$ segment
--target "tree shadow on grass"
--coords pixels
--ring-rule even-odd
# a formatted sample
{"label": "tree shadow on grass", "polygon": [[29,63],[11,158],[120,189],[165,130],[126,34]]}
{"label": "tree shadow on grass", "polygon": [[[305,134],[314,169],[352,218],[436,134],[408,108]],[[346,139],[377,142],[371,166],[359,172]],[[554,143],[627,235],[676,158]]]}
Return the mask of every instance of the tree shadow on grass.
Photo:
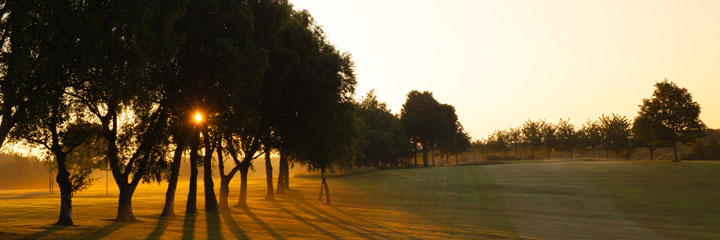
{"label": "tree shadow on grass", "polygon": [[238,239],[249,239],[249,237],[245,234],[243,230],[239,228],[239,227],[233,218],[232,213],[228,210],[220,210],[220,214],[224,220],[225,223],[230,230],[235,236]]}
{"label": "tree shadow on grass", "polygon": [[364,219],[353,215],[348,213],[345,211],[335,206],[331,206],[332,208],[341,213],[347,216],[370,225],[374,225],[375,227],[383,229],[400,235],[404,235],[402,236],[409,239],[419,239],[419,238],[400,232],[387,228],[381,225]]}
{"label": "tree shadow on grass", "polygon": [[[57,231],[62,230],[68,227],[68,226],[51,225],[51,226],[45,228],[45,230],[26,236],[20,239],[38,239],[50,234],[51,234]],[[4,235],[0,234],[0,237]]]}
{"label": "tree shadow on grass", "polygon": [[251,218],[257,223],[274,238],[282,240],[284,238],[271,228],[268,224],[263,221],[258,217],[248,208],[241,208],[245,214]]}
{"label": "tree shadow on grass", "polygon": [[151,240],[155,240],[160,238],[163,234],[171,221],[171,217],[161,217],[163,216],[159,217],[158,222],[154,230],[148,235],[146,239]]}
{"label": "tree shadow on grass", "polygon": [[220,239],[224,238],[222,236],[220,222],[220,215],[216,212],[206,212],[207,239]]}
{"label": "tree shadow on grass", "polygon": [[[369,234],[375,234],[370,231],[357,227],[355,227],[363,231],[362,232],[355,229],[346,224],[333,224],[342,229],[353,233],[358,236],[367,239],[376,240],[378,239],[373,236]],[[298,201],[291,201],[290,203],[296,208],[321,220],[330,223],[335,223],[335,222],[321,215],[310,209],[303,204]],[[387,239],[391,239],[384,236],[380,237]]]}
{"label": "tree shadow on grass", "polygon": [[297,220],[302,222],[312,227],[330,237],[337,240],[341,239],[341,238],[314,224],[309,222],[303,218],[282,207],[282,205],[277,202],[275,202],[275,206],[281,211],[291,216]]}
{"label": "tree shadow on grass", "polygon": [[83,238],[88,239],[100,239],[105,237],[113,232],[117,230],[125,227],[133,223],[134,222],[118,222],[111,220],[112,222],[108,225],[99,229]]}
{"label": "tree shadow on grass", "polygon": [[195,221],[196,217],[195,213],[186,213],[184,220],[183,227],[183,234],[182,239],[184,240],[188,239],[189,240],[194,239],[194,235]]}

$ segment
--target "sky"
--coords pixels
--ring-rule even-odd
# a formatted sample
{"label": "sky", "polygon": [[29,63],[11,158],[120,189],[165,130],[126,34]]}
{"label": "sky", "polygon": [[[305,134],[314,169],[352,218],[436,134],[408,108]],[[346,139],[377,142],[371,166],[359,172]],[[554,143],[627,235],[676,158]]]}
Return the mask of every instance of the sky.
{"label": "sky", "polygon": [[562,117],[577,125],[601,115],[616,113],[634,119],[642,99],[651,97],[655,83],[666,78],[689,90],[702,109],[700,118],[711,128],[720,128],[720,1],[621,0],[592,1],[580,0],[443,0],[290,0],[296,8],[308,10],[323,28],[329,40],[341,50],[351,53],[355,62],[358,82],[356,97],[360,98],[373,88],[379,100],[386,102],[393,113],[399,113],[410,90],[432,91],[438,101],[455,106],[460,121],[474,139],[484,138],[495,130],[522,125],[528,119],[556,122]]}

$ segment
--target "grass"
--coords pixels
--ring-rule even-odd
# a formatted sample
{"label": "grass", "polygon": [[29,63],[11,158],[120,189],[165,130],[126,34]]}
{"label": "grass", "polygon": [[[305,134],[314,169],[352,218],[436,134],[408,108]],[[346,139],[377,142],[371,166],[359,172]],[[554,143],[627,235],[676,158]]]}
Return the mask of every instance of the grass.
{"label": "grass", "polygon": [[[230,213],[208,214],[202,211],[203,201],[201,188],[198,194],[200,211],[193,215],[184,215],[187,182],[180,182],[175,212],[178,216],[167,219],[158,218],[164,199],[165,185],[152,184],[139,186],[133,202],[134,212],[140,223],[119,223],[108,220],[115,217],[117,192],[105,195],[104,186],[95,186],[74,196],[73,218],[77,226],[67,227],[52,226],[59,210],[59,195],[33,191],[0,191],[0,239],[95,239],[99,238],[122,239],[218,239],[222,238],[285,239],[311,238],[316,239],[512,239],[520,238],[559,239],[720,239],[720,183],[720,164],[708,162],[670,163],[666,162],[560,161],[513,161],[512,164],[502,164],[374,171],[345,178],[329,178],[334,205],[328,206],[317,201],[320,183],[316,178],[291,178],[292,193],[277,196],[277,201],[264,200],[265,184],[263,178],[250,178],[248,210],[233,208]],[[230,203],[236,202],[239,182],[233,181]]]}

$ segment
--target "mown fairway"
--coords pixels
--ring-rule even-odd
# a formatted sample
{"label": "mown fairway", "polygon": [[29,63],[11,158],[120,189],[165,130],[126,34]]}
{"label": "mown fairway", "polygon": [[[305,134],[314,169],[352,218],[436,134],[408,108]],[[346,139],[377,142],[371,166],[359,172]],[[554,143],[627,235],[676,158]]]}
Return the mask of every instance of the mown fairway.
{"label": "mown fairway", "polygon": [[[194,216],[184,216],[187,182],[180,183],[174,218],[163,220],[158,219],[164,199],[165,185],[141,185],[133,201],[134,213],[142,222],[128,224],[109,221],[115,216],[116,198],[112,190],[110,198],[105,196],[104,186],[96,186],[75,196],[73,216],[77,227],[60,227],[49,225],[56,220],[59,205],[58,194],[50,195],[43,192],[0,192],[0,239],[12,238],[138,238],[142,239],[221,238],[291,239],[302,238],[347,239],[439,239],[450,238],[473,239],[519,238],[566,239],[720,239],[720,164],[708,162],[551,162],[524,161],[504,164],[377,171],[350,177],[329,179],[334,205],[328,206],[317,201],[320,181],[313,178],[291,178],[292,194],[278,196],[277,201],[264,201],[264,178],[250,180],[249,210],[233,208],[231,213],[215,215],[202,212],[203,200],[198,201],[199,213]],[[231,203],[236,202],[239,181],[233,181]]]}

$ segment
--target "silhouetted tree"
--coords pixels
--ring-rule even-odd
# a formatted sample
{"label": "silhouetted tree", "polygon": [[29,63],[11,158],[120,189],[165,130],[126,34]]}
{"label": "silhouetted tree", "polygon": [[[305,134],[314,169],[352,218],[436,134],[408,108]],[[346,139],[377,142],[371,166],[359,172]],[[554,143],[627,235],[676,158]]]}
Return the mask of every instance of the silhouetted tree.
{"label": "silhouetted tree", "polygon": [[557,134],[556,132],[559,148],[569,152],[570,159],[572,159],[573,151],[579,143],[579,139],[578,134],[575,130],[574,126],[567,120],[561,119],[557,126]]}
{"label": "silhouetted tree", "polygon": [[609,115],[611,116],[602,115],[598,121],[602,132],[604,137],[603,146],[607,151],[611,151],[615,152],[616,159],[619,159],[620,153],[622,151],[630,149],[630,138],[631,124],[627,118],[616,114]]}
{"label": "silhouetted tree", "polygon": [[659,82],[655,84],[655,90],[651,99],[644,99],[638,114],[644,125],[646,120],[652,128],[651,133],[655,136],[649,140],[653,142],[667,142],[673,149],[673,161],[678,162],[679,158],[677,148],[678,143],[688,144],[694,142],[696,138],[702,137],[705,126],[703,122],[699,119],[700,107],[698,103],[693,100],[691,95],[688,91],[665,79],[663,82]]}
{"label": "silhouetted tree", "polygon": [[522,131],[525,141],[530,149],[533,155],[533,159],[536,159],[536,152],[542,148],[543,144],[543,136],[542,132],[543,122],[537,121],[527,120],[522,127]]}

